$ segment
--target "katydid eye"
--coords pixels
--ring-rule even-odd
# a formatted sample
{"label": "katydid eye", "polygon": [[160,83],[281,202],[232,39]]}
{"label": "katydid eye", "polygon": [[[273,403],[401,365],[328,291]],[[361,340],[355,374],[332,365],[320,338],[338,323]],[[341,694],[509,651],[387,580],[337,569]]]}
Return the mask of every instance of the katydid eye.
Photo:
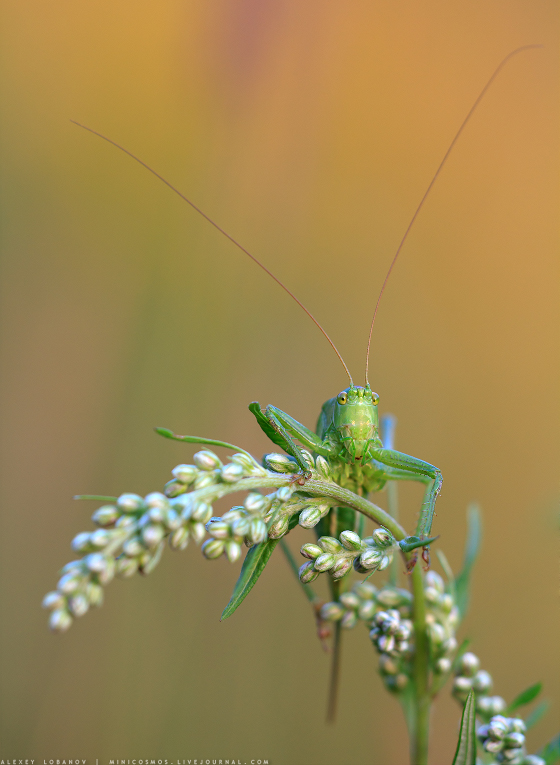
{"label": "katydid eye", "polygon": [[372,401],[373,405],[377,405],[379,401],[379,397],[377,393],[373,392],[372,393]]}
{"label": "katydid eye", "polygon": [[338,395],[337,399],[338,403],[342,405],[346,404],[348,399],[346,391]]}

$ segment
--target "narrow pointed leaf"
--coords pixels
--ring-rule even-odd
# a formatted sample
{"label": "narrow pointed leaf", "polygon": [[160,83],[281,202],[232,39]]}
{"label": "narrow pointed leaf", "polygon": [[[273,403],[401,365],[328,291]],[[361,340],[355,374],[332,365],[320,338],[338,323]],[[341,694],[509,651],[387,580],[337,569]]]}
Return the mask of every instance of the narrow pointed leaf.
{"label": "narrow pointed leaf", "polygon": [[481,516],[479,506],[473,503],[468,507],[468,526],[463,567],[461,571],[456,578],[456,592],[457,604],[461,619],[464,617],[468,607],[470,578],[472,567],[478,555],[481,541]]}
{"label": "narrow pointed leaf", "polygon": [[510,715],[515,710],[524,705],[528,704],[538,696],[542,689],[542,683],[538,682],[521,693],[509,704],[504,713],[506,715]]}
{"label": "narrow pointed leaf", "polygon": [[249,549],[246,556],[238,579],[229,602],[221,615],[221,620],[230,617],[243,601],[255,584],[265,567],[279,539],[269,539],[264,542],[260,543]]}
{"label": "narrow pointed leaf", "polygon": [[557,765],[560,761],[560,734],[559,734],[553,739],[538,752],[538,755],[544,759],[546,765]]}
{"label": "narrow pointed leaf", "polygon": [[475,693],[471,690],[466,700],[463,712],[462,717],[457,748],[452,765],[476,765],[476,741],[475,724],[476,720],[475,715]]}
{"label": "narrow pointed leaf", "polygon": [[183,442],[197,444],[202,444],[228,448],[245,454],[251,455],[243,449],[235,445],[218,440],[192,436],[184,435],[178,435],[166,428],[156,427],[154,429],[156,433],[166,438]]}
{"label": "narrow pointed leaf", "polygon": [[527,730],[531,729],[533,727],[537,724],[547,711],[550,705],[548,701],[543,701],[532,711],[530,715],[526,718],[525,723]]}
{"label": "narrow pointed leaf", "polygon": [[287,453],[291,455],[291,449],[288,443],[272,426],[264,414],[258,402],[252,402],[248,408],[256,418],[259,425],[263,431],[271,441]]}

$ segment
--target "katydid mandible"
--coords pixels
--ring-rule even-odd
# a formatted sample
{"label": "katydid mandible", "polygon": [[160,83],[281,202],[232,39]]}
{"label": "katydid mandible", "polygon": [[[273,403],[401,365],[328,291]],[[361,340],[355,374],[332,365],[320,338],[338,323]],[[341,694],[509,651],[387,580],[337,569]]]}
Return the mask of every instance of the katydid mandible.
{"label": "katydid mandible", "polygon": [[[311,319],[326,338],[341,362],[350,381],[349,387],[323,404],[315,433],[276,406],[269,405],[263,410],[258,402],[253,402],[249,407],[261,428],[271,441],[285,451],[294,460],[294,478],[303,484],[309,475],[308,463],[298,444],[327,460],[338,484],[364,496],[382,489],[388,481],[416,481],[425,484],[425,497],[420,512],[416,535],[421,540],[429,538],[437,499],[443,481],[440,469],[427,462],[384,446],[379,434],[378,395],[371,390],[368,377],[369,355],[372,332],[380,301],[396,261],[413,224],[449,155],[470,118],[493,81],[510,58],[524,50],[543,47],[539,45],[525,45],[511,52],[500,63],[478,96],[448,148],[408,226],[390,265],[377,300],[370,329],[366,357],[365,387],[356,386],[340,353],[320,323],[282,282],[254,256],[168,181],[135,155],[103,134],[72,120],[75,124],[104,139],[137,161],[169,187],[257,264],[292,297]],[[354,527],[354,511],[348,511],[352,514],[338,519],[339,531]],[[429,567],[429,546],[423,548],[422,558]],[[338,511],[332,508],[328,515]]]}

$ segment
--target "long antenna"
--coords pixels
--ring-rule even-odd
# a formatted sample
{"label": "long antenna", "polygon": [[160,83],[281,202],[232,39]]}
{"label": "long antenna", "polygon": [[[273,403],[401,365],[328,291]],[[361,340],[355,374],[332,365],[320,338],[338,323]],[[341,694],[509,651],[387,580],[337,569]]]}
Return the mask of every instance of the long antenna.
{"label": "long antenna", "polygon": [[366,382],[369,386],[368,376],[370,348],[373,328],[381,299],[394,266],[406,239],[424,203],[449,156],[465,127],[487,91],[502,69],[512,57],[521,52],[529,49],[545,47],[540,44],[529,44],[518,48],[509,53],[500,63],[482,90],[468,113],[462,123],[445,154],[418,206],[409,224],[394,256],[387,273],[377,300],[370,328],[367,347],[365,376]]}
{"label": "long antenna", "polygon": [[147,164],[128,150],[111,139],[87,126],[71,119],[72,123],[103,139],[125,153],[149,171],[154,175],[209,222],[213,226],[243,252],[272,278],[302,309],[318,328],[330,344],[343,366],[352,386],[353,386],[353,381],[347,366],[335,345],[325,330],[318,321],[286,285],[279,279],[261,262],[215,222],[190,200],[168,181]]}

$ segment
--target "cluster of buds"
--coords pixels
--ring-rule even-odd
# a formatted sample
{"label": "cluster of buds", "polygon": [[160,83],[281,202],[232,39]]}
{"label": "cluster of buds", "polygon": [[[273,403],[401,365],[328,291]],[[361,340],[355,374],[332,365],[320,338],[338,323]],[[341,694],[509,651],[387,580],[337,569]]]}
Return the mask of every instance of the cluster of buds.
{"label": "cluster of buds", "polygon": [[525,736],[526,728],[523,720],[516,718],[507,718],[501,715],[494,715],[488,723],[478,728],[477,735],[485,751],[495,756],[496,762],[511,765],[545,765],[545,761],[537,755],[527,755],[525,749]]}
{"label": "cluster of buds", "polygon": [[459,702],[463,703],[471,689],[475,691],[476,697],[476,712],[484,719],[488,719],[503,712],[506,707],[506,702],[502,697],[489,695],[493,684],[491,675],[486,671],[480,669],[480,661],[475,654],[468,652],[461,657],[454,680],[452,693]]}
{"label": "cluster of buds", "polygon": [[427,611],[426,616],[427,631],[430,642],[431,655],[434,671],[440,674],[444,674],[450,671],[452,666],[452,657],[457,648],[455,634],[459,621],[459,612],[451,594],[445,591],[445,586],[442,578],[436,571],[428,571],[425,577],[424,586],[424,593]]}
{"label": "cluster of buds", "polygon": [[378,607],[375,598],[377,588],[368,582],[362,582],[354,585],[352,590],[341,594],[338,601],[325,603],[321,608],[321,620],[332,622],[339,621],[343,629],[352,629],[360,621],[370,623],[373,618]]}
{"label": "cluster of buds", "polygon": [[268,535],[266,523],[264,519],[266,512],[272,503],[274,495],[265,496],[256,492],[251,492],[247,497],[243,506],[236,506],[222,516],[213,518],[205,525],[210,537],[202,546],[202,552],[207,559],[216,559],[224,553],[230,562],[235,562],[241,555],[243,542],[248,547],[265,541]]}
{"label": "cluster of buds", "polygon": [[247,453],[237,453],[231,456],[229,464],[224,465],[214,452],[204,449],[195,454],[193,460],[195,464],[180,464],[172,470],[173,477],[165,486],[164,492],[167,497],[174,498],[184,494],[189,490],[195,492],[204,488],[222,483],[229,484],[234,484],[243,478],[253,476],[266,475],[266,471]]}
{"label": "cluster of buds", "polygon": [[409,640],[412,634],[412,622],[408,619],[402,618],[400,612],[396,609],[387,609],[389,610],[377,612],[373,621],[373,626],[370,632],[370,638],[380,654],[395,657],[404,657],[408,655],[410,648]]}
{"label": "cluster of buds", "polygon": [[343,531],[338,539],[331,537],[320,537],[316,544],[310,543],[304,544],[301,549],[301,554],[310,560],[300,568],[299,574],[300,580],[304,583],[309,583],[318,577],[320,573],[329,572],[333,579],[338,580],[345,576],[354,565],[355,570],[361,573],[371,572],[385,569],[391,562],[396,542],[393,536],[385,529],[379,528],[371,536],[362,540],[358,534],[352,531]]}
{"label": "cluster of buds", "polygon": [[[270,453],[263,456],[263,463],[264,467],[274,472],[281,473],[289,473],[294,474],[301,471],[294,458],[284,454],[274,453]],[[313,477],[320,480],[332,481],[333,477],[328,463],[326,459],[319,455],[314,460],[310,452],[302,448],[300,451]]]}
{"label": "cluster of buds", "polygon": [[[69,628],[76,617],[84,615],[91,606],[100,606],[103,601],[103,588],[116,576],[129,577],[138,572],[147,576],[159,562],[167,538],[172,549],[185,549],[191,538],[199,545],[206,534],[205,525],[212,517],[212,503],[221,496],[237,489],[238,482],[246,478],[266,479],[272,475],[262,468],[256,460],[244,453],[233,454],[229,464],[224,466],[214,452],[203,450],[194,455],[194,465],[179,465],[172,472],[174,479],[166,485],[165,493],[153,492],[144,497],[128,493],[120,495],[114,503],[102,506],[93,513],[92,520],[98,528],[91,532],[80,533],[73,540],[72,549],[83,557],[67,564],[63,569],[56,589],[45,596],[43,606],[51,610],[49,624],[52,630],[63,632]],[[257,530],[253,526],[250,533],[254,535]]]}

